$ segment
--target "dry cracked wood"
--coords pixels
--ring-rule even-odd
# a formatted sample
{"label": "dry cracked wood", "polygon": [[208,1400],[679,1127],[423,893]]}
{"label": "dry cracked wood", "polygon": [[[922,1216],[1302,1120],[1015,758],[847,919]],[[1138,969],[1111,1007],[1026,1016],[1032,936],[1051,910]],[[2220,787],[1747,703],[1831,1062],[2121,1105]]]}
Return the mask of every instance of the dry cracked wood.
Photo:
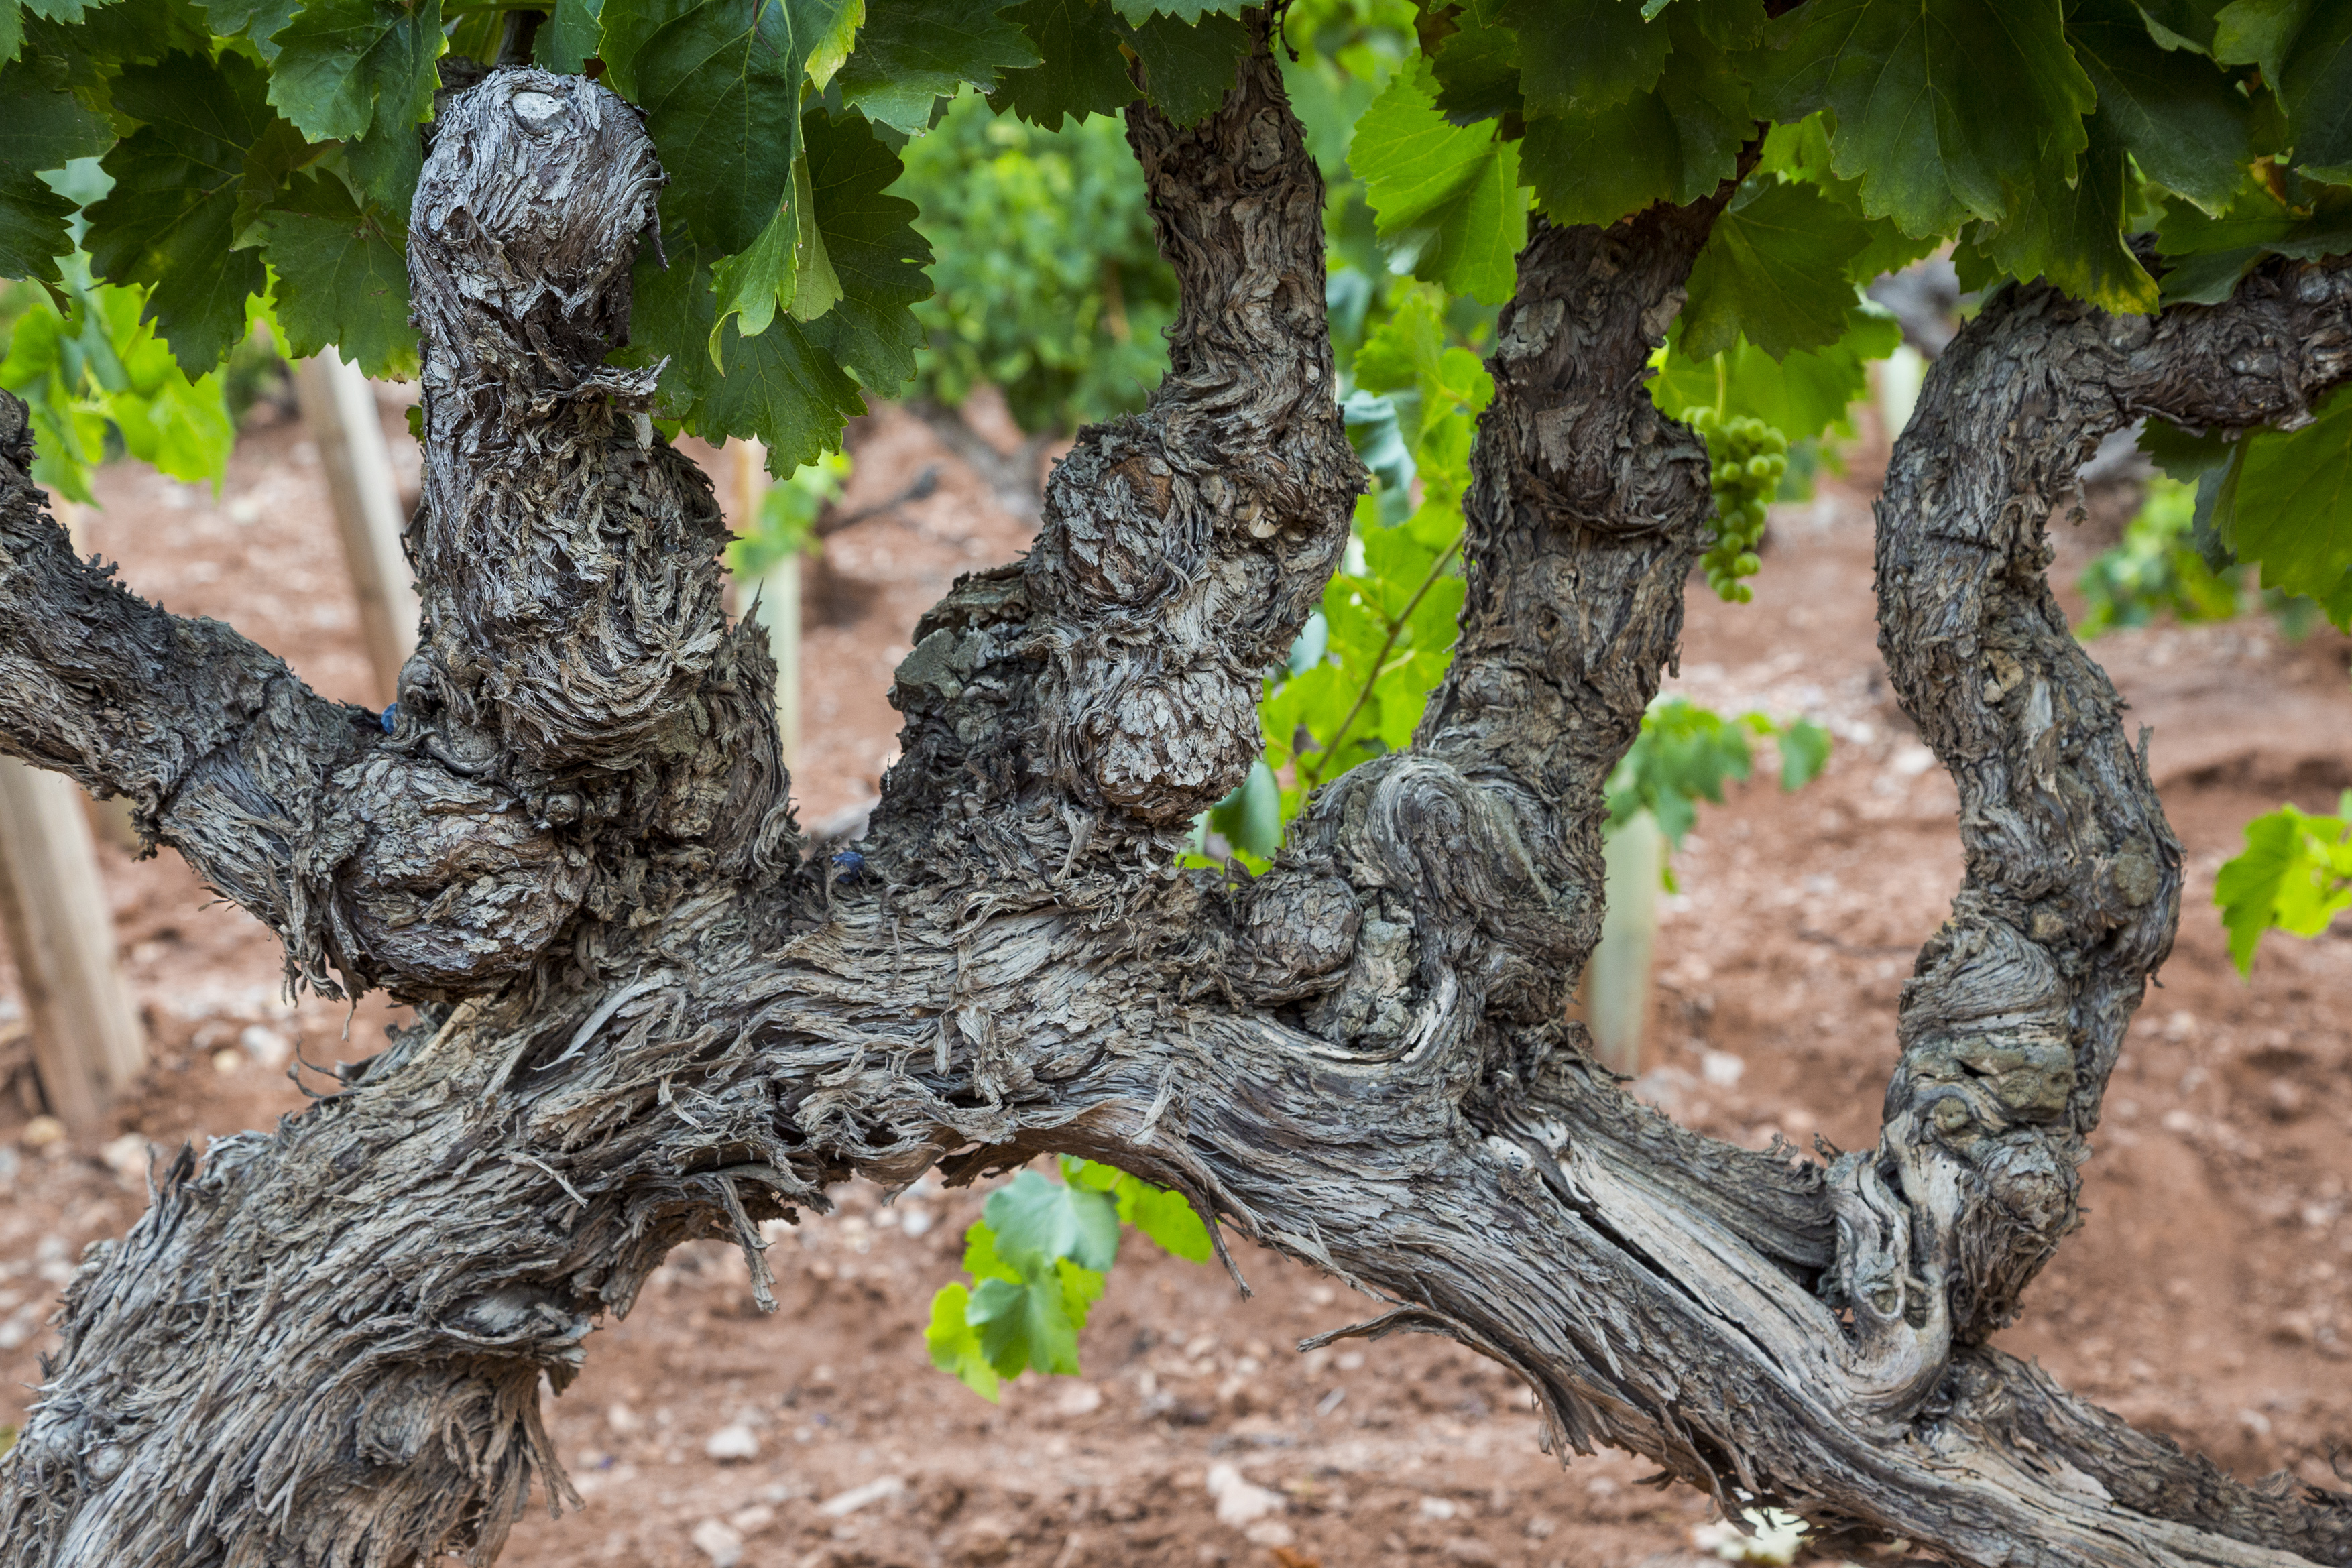
{"label": "dry cracked wood", "polygon": [[2177,914],[2179,856],[2103,680],[2048,601],[2040,521],[2098,436],[2144,412],[2228,427],[2294,419],[2347,368],[2352,274],[2272,263],[2224,306],[2117,321],[2036,287],[1999,296],[1937,363],[1880,506],[1882,624],[1903,698],[1961,784],[1970,880],[1906,996],[1884,1141],[1827,1171],[1701,1139],[1638,1106],[1586,1057],[1559,1005],[1599,927],[1601,788],[1673,653],[1707,504],[1701,444],[1652,409],[1642,381],[1721,197],[1601,229],[1537,227],[1502,327],[1473,467],[1463,645],[1415,744],[1323,789],[1270,873],[1238,884],[1174,869],[1186,819],[1249,764],[1255,674],[1289,639],[1332,564],[1360,480],[1330,401],[1317,174],[1265,57],[1198,129],[1129,113],[1184,303],[1171,375],[1143,416],[1087,432],[1050,487],[1039,546],[1023,565],[967,579],[928,617],[897,685],[907,740],[861,864],[801,862],[766,715],[765,660],[717,611],[717,523],[702,482],[646,429],[645,383],[602,367],[626,322],[626,262],[655,171],[632,114],[588,82],[504,70],[447,106],[421,188],[412,264],[426,340],[427,504],[410,537],[429,622],[394,725],[320,701],[226,628],[164,616],[76,559],[31,487],[22,409],[0,396],[0,747],[136,800],[147,829],[283,935],[297,973],[418,998],[424,1021],[308,1113],[173,1163],[145,1218],[84,1262],[38,1406],[0,1471],[0,1563],[392,1568],[446,1551],[488,1562],[534,1486],[568,1497],[539,1409],[677,1240],[732,1236],[767,1290],[756,1227],[859,1173],[890,1185],[1066,1150],[1180,1187],[1234,1229],[1344,1276],[1395,1304],[1372,1325],[1448,1333],[1514,1367],[1538,1394],[1557,1445],[1622,1444],[1702,1485],[1981,1564],[2352,1563],[2352,1511],[2338,1495],[2249,1488],[2081,1403],[1982,1343],[2074,1218],[2073,1178],[2126,1022]]}

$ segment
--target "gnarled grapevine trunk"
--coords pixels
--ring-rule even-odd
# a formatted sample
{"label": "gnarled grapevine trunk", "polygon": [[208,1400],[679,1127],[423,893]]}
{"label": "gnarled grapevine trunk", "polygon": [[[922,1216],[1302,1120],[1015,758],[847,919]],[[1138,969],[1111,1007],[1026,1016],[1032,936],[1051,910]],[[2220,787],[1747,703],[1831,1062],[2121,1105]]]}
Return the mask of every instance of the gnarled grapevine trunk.
{"label": "gnarled grapevine trunk", "polygon": [[1673,654],[1708,502],[1703,444],[1652,408],[1643,380],[1725,193],[1601,230],[1537,225],[1500,329],[1469,504],[1462,644],[1414,744],[1323,789],[1269,873],[1239,884],[1175,869],[1186,822],[1250,765],[1257,676],[1294,634],[1341,548],[1361,474],[1340,432],[1322,313],[1321,186],[1265,57],[1197,129],[1129,110],[1162,241],[1184,288],[1168,378],[1143,415],[1088,431],[1049,487],[1037,548],[1022,565],[968,577],[924,622],[897,684],[906,751],[857,866],[801,862],[771,727],[765,657],[718,609],[718,521],[706,485],[650,431],[648,382],[603,364],[626,324],[628,264],[656,172],[633,114],[590,82],[501,70],[450,104],[420,184],[412,266],[426,345],[427,503],[410,538],[428,622],[394,721],[323,702],[225,627],[167,617],[78,560],[33,488],[22,409],[0,396],[0,747],[135,800],[146,829],[282,934],[297,974],[417,998],[426,1020],[306,1114],[179,1159],[130,1235],[94,1252],[68,1291],[60,1355],[0,1480],[0,1563],[399,1566],[446,1551],[489,1562],[533,1485],[569,1496],[537,1413],[540,1377],[568,1383],[587,1335],[681,1239],[733,1237],[767,1292],[757,1228],[857,1173],[891,1184],[1066,1150],[1177,1186],[1228,1225],[1394,1302],[1373,1324],[1447,1333],[1513,1366],[1537,1392],[1557,1444],[1627,1446],[1700,1485],[1988,1564],[2352,1563],[2346,1500],[2252,1490],[2084,1405],[1984,1344],[2075,1218],[2074,1176],[2130,1012],[2174,929],[2179,857],[2108,688],[2048,600],[2040,521],[2100,435],[2143,413],[2225,428],[2294,419],[2352,369],[2352,272],[2273,262],[2224,306],[2122,321],[2033,287],[1996,297],[1937,365],[1879,508],[1883,635],[1902,699],[1960,783],[1969,880],[1905,994],[1884,1138],[1824,1172],[1696,1137],[1630,1102],[1561,1012],[1600,925],[1601,787]]}

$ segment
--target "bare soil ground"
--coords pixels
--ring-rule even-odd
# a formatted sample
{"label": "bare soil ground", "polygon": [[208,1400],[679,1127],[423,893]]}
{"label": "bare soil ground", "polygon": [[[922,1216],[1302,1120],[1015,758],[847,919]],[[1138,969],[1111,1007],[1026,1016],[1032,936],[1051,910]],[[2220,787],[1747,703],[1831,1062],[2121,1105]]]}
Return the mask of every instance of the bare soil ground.
{"label": "bare soil ground", "polygon": [[[839,1568],[958,1565],[1501,1563],[1586,1568],[1687,1563],[1709,1505],[1688,1488],[1643,1486],[1646,1465],[1610,1453],[1559,1467],[1539,1452],[1524,1391],[1488,1364],[1425,1339],[1295,1353],[1297,1340],[1366,1315],[1372,1304],[1267,1253],[1244,1251],[1247,1301],[1221,1274],[1133,1243],[1085,1336],[1086,1379],[1026,1380],[992,1407],[929,1367],[919,1335],[930,1292],[951,1278],[981,1196],[925,1184],[888,1207],[860,1186],[832,1218],[777,1233],[782,1312],[760,1316],[740,1257],[712,1243],[676,1254],[631,1318],[595,1335],[587,1371],[550,1409],[586,1507],[558,1523],[536,1513],[519,1527],[506,1563]],[[2352,685],[2343,638],[2286,643],[2263,622],[2113,634],[2094,649],[2153,733],[2151,758],[2191,870],[2179,946],[2134,1030],[2087,1177],[2090,1220],[2037,1286],[2006,1343],[2105,1403],[2251,1477],[2283,1468],[2316,1481],[2352,1429],[2352,932],[2267,945],[2252,988],[2229,969],[2210,891],[2246,819],[2285,800],[2325,809],[2352,779]],[[1866,473],[1779,514],[1753,606],[1694,600],[1678,688],[1723,709],[1813,714],[1840,742],[1823,779],[1792,796],[1761,781],[1706,810],[1680,854],[1660,940],[1660,998],[1639,1092],[1696,1127],[1750,1145],[1873,1140],[1901,981],[1959,879],[1953,791],[1890,700],[1872,632]],[[183,864],[102,848],[128,973],[152,1036],[155,1068],[100,1133],[29,1148],[24,1074],[0,1102],[0,1424],[18,1421],[33,1395],[53,1296],[88,1241],[126,1228],[144,1207],[143,1149],[263,1124],[303,1103],[279,1057],[322,1063],[372,1051],[390,1009],[279,1003],[277,947],[256,922],[205,897]],[[1029,524],[919,421],[888,409],[859,427],[850,508],[896,495],[924,464],[940,466],[938,493],[837,534],[807,586],[801,810],[814,823],[867,800],[896,744],[886,685],[915,618],[963,570],[1010,557]],[[103,474],[84,540],[173,610],[222,617],[280,652],[322,693],[373,698],[313,448],[297,423],[251,431],[219,496],[121,464]],[[12,1013],[13,973],[0,967],[0,1021]]]}

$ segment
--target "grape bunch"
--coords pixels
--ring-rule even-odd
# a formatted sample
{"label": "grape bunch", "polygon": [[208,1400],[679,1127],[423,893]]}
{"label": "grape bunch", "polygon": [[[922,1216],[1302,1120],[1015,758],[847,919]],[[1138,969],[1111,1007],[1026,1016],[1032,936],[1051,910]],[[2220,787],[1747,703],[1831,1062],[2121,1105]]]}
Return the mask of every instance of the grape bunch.
{"label": "grape bunch", "polygon": [[1712,407],[1687,410],[1683,421],[1705,438],[1712,463],[1710,483],[1717,507],[1716,537],[1701,559],[1709,584],[1726,601],[1743,602],[1752,600],[1752,591],[1742,580],[1756,573],[1761,564],[1756,552],[1766,527],[1768,500],[1776,491],[1787,468],[1788,440],[1780,431],[1753,417],[1721,418]]}

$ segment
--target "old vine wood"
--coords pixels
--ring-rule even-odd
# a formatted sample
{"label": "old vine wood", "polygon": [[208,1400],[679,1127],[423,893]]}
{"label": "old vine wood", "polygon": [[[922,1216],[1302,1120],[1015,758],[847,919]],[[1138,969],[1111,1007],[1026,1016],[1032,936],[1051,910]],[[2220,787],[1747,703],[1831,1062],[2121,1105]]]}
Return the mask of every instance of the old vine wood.
{"label": "old vine wood", "polygon": [[35,486],[26,408],[0,394],[0,748],[134,801],[142,830],[283,936],[290,973],[323,991],[383,987],[421,1020],[305,1113],[172,1161],[143,1218],[84,1260],[35,1413],[0,1469],[0,1563],[400,1568],[449,1552],[488,1563],[530,1496],[572,1500],[540,1410],[675,1244],[732,1238],[772,1309],[760,1222],[820,1209],[843,1179],[960,1178],[1067,1152],[1178,1188],[1227,1229],[1343,1278],[1391,1305],[1343,1334],[1443,1333],[1522,1376],[1559,1452],[1624,1447],[1716,1495],[1979,1565],[2352,1563],[2352,1498],[2297,1484],[2251,1487],[2083,1402],[1988,1343],[2069,1230],[2105,1079],[2179,914],[2181,858],[2114,693],[2050,598],[2042,525],[2100,438],[2146,415],[2215,433],[2298,423],[2352,371],[2352,267],[2272,256],[2213,301],[2119,315],[2035,282],[1995,291],[1933,369],[1877,507],[1881,643],[1904,706],[1959,786],[1967,883],[1903,993],[1882,1139],[1823,1166],[1701,1138],[1641,1105],[1591,1060],[1566,1004],[1601,926],[1603,786],[1676,652],[1686,582],[1711,534],[1706,447],[1651,399],[1649,369],[1756,148],[1698,194],[1604,225],[1532,220],[1487,364],[1496,389],[1472,450],[1460,644],[1413,742],[1329,780],[1255,880],[1178,868],[1192,818],[1240,783],[1260,750],[1256,697],[1339,561],[1364,473],[1342,430],[1325,315],[1324,190],[1259,22],[1223,103],[1190,126],[1148,100],[1124,110],[1181,298],[1167,375],[1142,414],[1090,427],[1052,476],[1034,550],[963,580],[922,622],[892,691],[907,727],[859,862],[804,858],[774,731],[773,672],[760,632],[725,616],[711,486],[656,430],[657,369],[615,366],[665,173],[640,115],[586,77],[507,68],[441,100],[406,247],[425,391],[425,498],[406,536],[425,614],[394,719],[324,701],[228,627],[164,614],[77,556]]}

